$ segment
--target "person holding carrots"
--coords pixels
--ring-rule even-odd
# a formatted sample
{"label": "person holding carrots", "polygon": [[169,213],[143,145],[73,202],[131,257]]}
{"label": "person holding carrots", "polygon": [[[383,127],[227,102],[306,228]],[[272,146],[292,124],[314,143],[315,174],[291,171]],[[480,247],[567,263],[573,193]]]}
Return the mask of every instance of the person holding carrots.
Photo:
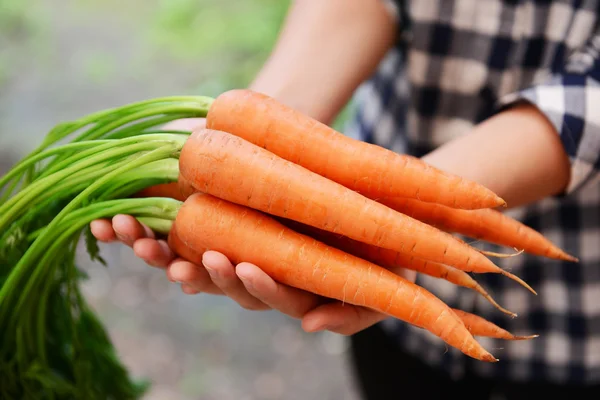
{"label": "person holding carrots", "polygon": [[[429,333],[363,308],[322,301],[316,296],[276,283],[259,266],[244,262],[234,266],[224,255],[210,251],[203,254],[201,265],[176,257],[165,241],[157,240],[155,234],[128,215],[92,222],[93,235],[105,242],[118,240],[134,248],[135,253],[150,265],[165,268],[169,279],[181,283],[183,292],[226,295],[250,311],[274,309],[300,320],[306,332],[327,330],[350,336],[353,363],[364,399],[386,399],[409,395],[411,399],[438,399],[453,393],[471,399],[522,399],[554,393],[581,399],[593,398],[600,388],[600,173],[600,94],[600,1],[466,0],[327,0],[293,1],[272,54],[250,86],[328,125],[356,92],[358,108],[345,134],[397,151],[417,156],[435,167],[485,185],[507,202],[506,211],[557,243],[559,247],[579,258],[578,263],[526,254],[494,260],[536,288],[537,296],[494,274],[478,274],[476,278],[498,302],[519,315],[515,319],[502,313],[470,290],[406,270],[397,272],[425,287],[449,305],[478,315],[516,334],[540,334],[535,340],[503,342],[496,363],[481,363],[451,349]],[[205,125],[204,119],[174,121],[168,128],[190,129]]]}

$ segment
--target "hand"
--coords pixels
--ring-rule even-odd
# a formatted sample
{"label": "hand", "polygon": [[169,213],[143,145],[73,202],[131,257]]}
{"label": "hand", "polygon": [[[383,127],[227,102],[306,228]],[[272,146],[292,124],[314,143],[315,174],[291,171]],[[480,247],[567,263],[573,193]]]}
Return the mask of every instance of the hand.
{"label": "hand", "polygon": [[[196,265],[175,255],[165,240],[157,238],[153,231],[128,215],[117,215],[111,220],[96,220],[91,223],[92,234],[99,240],[106,243],[119,241],[133,248],[135,255],[144,260],[149,265],[165,269],[169,280],[181,283],[183,292],[190,295],[201,293],[228,296],[244,308],[250,310],[265,310],[274,309],[294,318],[301,319],[303,329],[309,332],[327,330],[341,334],[353,334],[370,326],[386,318],[383,314],[364,308],[326,299],[308,292],[277,283],[257,266],[249,263],[241,263],[235,266],[223,254],[212,251],[206,252],[203,256],[202,265]],[[205,126],[205,119],[181,119],[165,125],[163,130],[190,130]],[[416,275],[413,271],[399,270],[395,272],[414,282]]]}
{"label": "hand", "polygon": [[[287,315],[301,320],[303,329],[308,332],[327,330],[346,335],[354,334],[386,318],[383,314],[364,308],[326,299],[308,292],[277,283],[257,266],[249,263],[243,262],[235,266],[221,253],[210,251],[203,254],[202,265],[196,265],[175,255],[164,240],[157,239],[152,231],[131,216],[117,215],[111,221],[101,220],[92,222],[91,228],[95,237],[104,242],[120,241],[125,244],[132,247],[136,255],[154,267],[165,268],[168,279],[182,284],[182,291],[187,294],[205,293],[228,296],[244,308],[250,310],[277,310]],[[416,274],[412,271],[399,270],[393,271],[414,282]]]}

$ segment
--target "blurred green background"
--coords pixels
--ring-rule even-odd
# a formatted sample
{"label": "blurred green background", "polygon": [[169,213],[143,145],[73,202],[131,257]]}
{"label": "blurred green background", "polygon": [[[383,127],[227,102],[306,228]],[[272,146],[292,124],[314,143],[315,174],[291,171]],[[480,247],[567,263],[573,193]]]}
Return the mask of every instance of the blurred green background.
{"label": "blurred green background", "polygon": [[[177,94],[197,94],[215,96],[227,89],[247,85],[269,53],[289,3],[283,0],[127,0],[0,0],[0,174],[33,148],[55,124],[102,109],[152,97]],[[86,295],[106,324],[125,363],[137,375],[151,378],[154,383],[147,399],[196,399],[219,400],[284,399],[352,400],[357,398],[346,362],[347,341],[343,337],[329,333],[305,334],[297,322],[274,312],[247,312],[226,298],[206,295],[188,296],[181,293],[178,286],[167,281],[163,271],[148,267],[133,256],[131,249],[116,245],[105,245],[100,248],[110,267],[90,263],[82,248],[80,254],[81,264],[92,277],[85,285]],[[348,110],[335,123],[340,128]]]}

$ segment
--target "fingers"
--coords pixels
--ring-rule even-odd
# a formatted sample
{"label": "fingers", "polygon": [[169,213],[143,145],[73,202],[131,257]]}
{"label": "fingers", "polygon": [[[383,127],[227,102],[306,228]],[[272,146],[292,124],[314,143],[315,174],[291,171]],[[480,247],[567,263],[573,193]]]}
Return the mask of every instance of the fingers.
{"label": "fingers", "polygon": [[224,294],[231,298],[246,309],[253,310],[268,310],[270,307],[249,293],[245,286],[236,274],[234,265],[223,254],[213,251],[204,252],[202,262],[215,286],[222,290]]}
{"label": "fingers", "polygon": [[102,242],[108,243],[113,242],[117,240],[111,221],[105,219],[96,220],[91,222],[90,227],[92,233],[94,237],[98,240]]}
{"label": "fingers", "polygon": [[182,291],[187,294],[196,294],[201,292],[218,295],[223,295],[224,293],[220,288],[213,283],[205,267],[197,265],[185,260],[178,258],[173,261],[167,268],[167,276],[170,281],[182,283]]}
{"label": "fingers", "polygon": [[100,241],[110,243],[118,240],[132,247],[135,241],[142,238],[154,238],[155,236],[152,230],[151,230],[131,216],[127,215],[117,215],[111,219],[113,220],[101,219],[92,221],[90,227],[93,235]]}
{"label": "fingers", "polygon": [[133,245],[134,254],[145,261],[149,265],[161,268],[165,268],[177,257],[164,240],[157,240],[150,238],[142,238],[136,240]]}
{"label": "fingers", "polygon": [[314,332],[323,330],[327,330],[344,335],[351,335],[367,328],[387,318],[386,315],[366,308],[336,301],[336,302],[325,304],[318,307],[307,313],[302,320],[302,328],[308,332]]}
{"label": "fingers", "polygon": [[112,225],[117,239],[129,246],[132,247],[135,241],[144,238],[155,238],[154,232],[138,221],[133,217],[129,215],[116,215],[112,220]]}
{"label": "fingers", "polygon": [[206,118],[186,118],[184,119],[180,119],[168,122],[162,128],[162,130],[191,131],[190,132],[201,127],[205,127],[206,123]]}
{"label": "fingers", "polygon": [[240,263],[236,269],[236,274],[242,281],[247,291],[254,296],[272,308],[292,317],[297,318],[301,318],[308,312],[319,304],[320,300],[319,296],[301,290],[277,283],[258,267],[249,263]]}

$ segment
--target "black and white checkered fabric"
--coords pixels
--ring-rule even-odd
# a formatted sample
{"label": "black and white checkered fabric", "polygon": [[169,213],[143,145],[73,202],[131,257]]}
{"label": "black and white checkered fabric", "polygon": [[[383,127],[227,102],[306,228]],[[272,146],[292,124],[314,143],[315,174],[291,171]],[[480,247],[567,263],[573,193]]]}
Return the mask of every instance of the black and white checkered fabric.
{"label": "black and white checkered fabric", "polygon": [[[483,363],[470,359],[427,332],[393,320],[383,322],[388,333],[397,337],[399,344],[428,363],[445,369],[455,378],[467,371],[500,379],[583,383],[600,382],[600,156],[600,36],[598,32],[600,1],[484,0],[396,0],[399,21],[399,44],[388,54],[375,75],[357,93],[359,107],[356,117],[348,127],[347,134],[400,152],[420,156],[455,137],[467,133],[473,126],[512,102],[527,100],[538,106],[554,124],[572,161],[572,182],[565,196],[550,198],[527,207],[511,210],[509,214],[540,232],[566,251],[579,257],[581,262],[577,264],[524,255],[493,261],[524,279],[538,291],[537,297],[513,281],[494,274],[476,274],[476,278],[499,303],[519,315],[515,320],[499,312],[478,294],[440,280],[421,276],[417,281],[450,305],[482,316],[515,334],[540,334],[539,338],[528,341],[498,341],[478,338],[482,344],[501,360],[497,363]],[[508,250],[488,245],[482,248],[498,251]]]}

